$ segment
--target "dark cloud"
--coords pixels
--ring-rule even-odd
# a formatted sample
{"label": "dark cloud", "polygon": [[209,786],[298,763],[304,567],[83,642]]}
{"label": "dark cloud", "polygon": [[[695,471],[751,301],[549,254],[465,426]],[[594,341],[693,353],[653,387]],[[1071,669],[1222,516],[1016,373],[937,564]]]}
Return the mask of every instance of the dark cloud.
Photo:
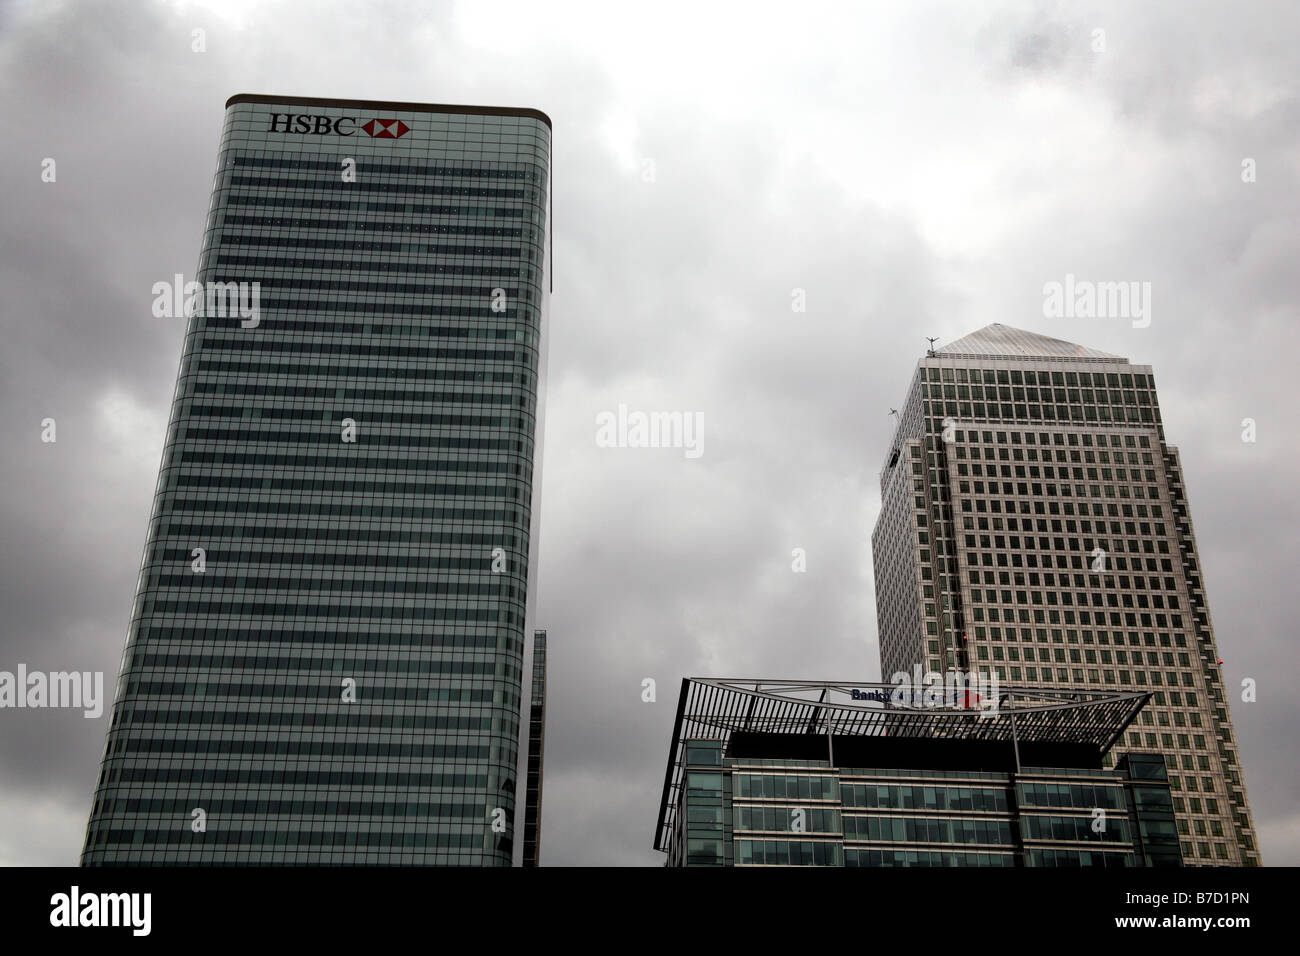
{"label": "dark cloud", "polygon": [[[629,9],[467,5],[432,14],[419,5],[117,4],[4,7],[0,84],[10,134],[0,147],[5,196],[0,248],[5,495],[0,501],[0,668],[105,670],[110,687],[120,658],[179,353],[181,323],[150,315],[151,283],[194,270],[226,97],[251,92],[536,106],[555,119],[556,246],[538,620],[552,635],[543,860],[555,864],[660,864],[650,848],[679,681],[684,675],[874,678],[879,672],[869,541],[891,419],[929,334],[948,341],[995,320],[1094,346],[1155,366],[1169,439],[1180,447],[1228,686],[1258,680],[1258,701],[1231,707],[1266,863],[1300,863],[1296,727],[1300,665],[1290,647],[1289,591],[1300,557],[1294,500],[1297,460],[1291,414],[1298,321],[1296,29],[1300,14],[1281,2],[1228,11],[1216,5],[935,5],[864,15],[811,5],[741,22],[688,5]],[[105,727],[74,712],[4,712],[0,746],[0,863],[70,863],[77,859]],[[1065,275],[1153,282],[1153,323],[1044,319],[1041,286]],[[596,447],[595,416],[618,407],[702,412],[705,455]],[[43,418],[58,420],[58,443],[40,443]],[[1258,442],[1239,441],[1244,417],[1258,420]],[[39,181],[43,158],[57,159],[57,183]],[[792,549],[806,550],[808,573],[791,573]],[[1257,161],[1258,182],[1241,182],[1244,158]],[[641,702],[643,679],[657,681],[657,702]],[[1106,30],[1106,53],[1089,49],[1094,28]],[[193,29],[205,29],[206,53],[192,52]]]}

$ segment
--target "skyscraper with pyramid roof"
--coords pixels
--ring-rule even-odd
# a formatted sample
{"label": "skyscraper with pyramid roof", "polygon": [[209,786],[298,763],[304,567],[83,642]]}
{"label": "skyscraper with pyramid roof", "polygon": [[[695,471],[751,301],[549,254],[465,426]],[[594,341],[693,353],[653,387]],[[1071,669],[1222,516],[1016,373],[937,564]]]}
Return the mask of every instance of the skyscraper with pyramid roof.
{"label": "skyscraper with pyramid roof", "polygon": [[1166,442],[1151,368],[1102,351],[995,323],[928,353],[917,363],[881,473],[882,507],[872,538],[883,679],[920,665],[925,671],[996,671],[1004,686],[1151,690],[1153,699],[1109,759],[1132,749],[1160,750],[1168,763],[1183,859],[1189,865],[1257,865],[1260,857],[1221,670],[1178,448]]}

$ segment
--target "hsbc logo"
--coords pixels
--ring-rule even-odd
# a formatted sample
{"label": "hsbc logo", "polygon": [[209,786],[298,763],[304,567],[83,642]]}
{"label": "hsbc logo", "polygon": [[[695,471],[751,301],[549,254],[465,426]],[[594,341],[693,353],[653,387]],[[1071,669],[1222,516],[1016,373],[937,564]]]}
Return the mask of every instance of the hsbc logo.
{"label": "hsbc logo", "polygon": [[371,119],[361,127],[368,135],[374,138],[398,138],[409,131],[409,127],[401,120],[391,119]]}
{"label": "hsbc logo", "polygon": [[356,117],[332,117],[319,115],[269,114],[269,124],[266,131],[271,132],[320,135],[354,136],[358,128],[373,138],[397,139],[410,131],[410,127],[399,119],[371,119],[362,124]]}

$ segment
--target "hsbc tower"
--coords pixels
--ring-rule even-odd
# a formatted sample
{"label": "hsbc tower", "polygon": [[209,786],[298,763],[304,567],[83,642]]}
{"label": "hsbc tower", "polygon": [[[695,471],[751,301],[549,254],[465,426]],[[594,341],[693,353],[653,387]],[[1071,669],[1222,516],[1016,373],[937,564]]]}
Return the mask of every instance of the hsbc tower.
{"label": "hsbc tower", "polygon": [[255,290],[256,318],[190,308],[171,414],[107,738],[82,854],[82,865],[511,865],[514,852],[522,687],[533,595],[549,285],[551,120],[538,110],[251,95],[229,99],[195,281]]}

